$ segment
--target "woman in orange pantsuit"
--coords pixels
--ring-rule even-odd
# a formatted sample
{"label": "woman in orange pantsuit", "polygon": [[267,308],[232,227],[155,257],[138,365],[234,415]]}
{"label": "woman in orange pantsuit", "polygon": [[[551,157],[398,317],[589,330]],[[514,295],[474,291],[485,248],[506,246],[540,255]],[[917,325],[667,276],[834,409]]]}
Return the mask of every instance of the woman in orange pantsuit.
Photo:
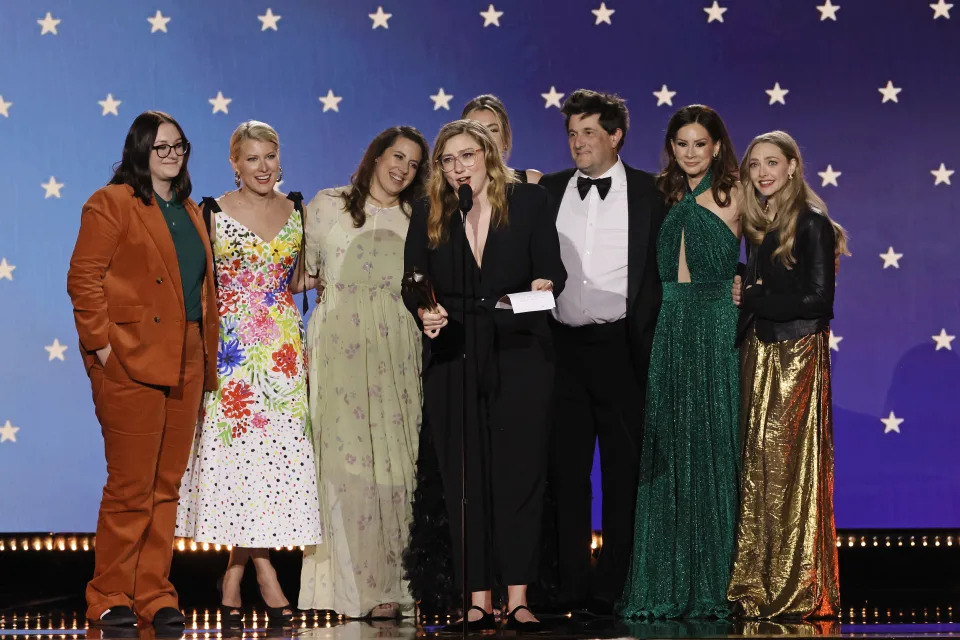
{"label": "woman in orange pantsuit", "polygon": [[82,208],[80,228],[67,279],[84,364],[91,381],[94,403],[104,439],[107,476],[98,517],[94,576],[86,588],[87,618],[96,626],[132,626],[138,620],[158,626],[183,625],[184,621],[169,575],[180,482],[185,469],[204,391],[215,388],[218,324],[210,246],[197,205],[189,198],[191,187],[187,166],[191,147],[178,123],[167,114],[150,110],[136,117],[127,135],[121,159],[109,184],[95,192]]}

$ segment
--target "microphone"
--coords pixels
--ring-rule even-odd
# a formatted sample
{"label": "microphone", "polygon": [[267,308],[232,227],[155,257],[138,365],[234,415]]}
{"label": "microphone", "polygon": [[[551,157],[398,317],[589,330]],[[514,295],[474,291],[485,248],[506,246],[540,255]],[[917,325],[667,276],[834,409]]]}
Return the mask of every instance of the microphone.
{"label": "microphone", "polygon": [[463,184],[458,188],[459,209],[464,215],[472,209],[473,205],[473,192],[471,186],[468,184]]}

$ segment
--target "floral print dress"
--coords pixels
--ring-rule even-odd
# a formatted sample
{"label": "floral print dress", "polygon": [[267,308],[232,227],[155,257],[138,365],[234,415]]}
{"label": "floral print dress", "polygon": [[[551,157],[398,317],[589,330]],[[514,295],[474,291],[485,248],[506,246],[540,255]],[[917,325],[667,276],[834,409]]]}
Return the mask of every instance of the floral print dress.
{"label": "floral print dress", "polygon": [[220,323],[217,391],[206,393],[203,418],[194,437],[190,459],[181,485],[176,534],[205,542],[252,548],[316,544],[320,539],[320,522],[307,398],[302,319],[288,287],[294,273],[301,244],[302,224],[298,205],[276,237],[267,242],[220,209],[216,201],[204,199],[215,227],[214,253]]}
{"label": "floral print dress", "polygon": [[350,617],[363,617],[379,604],[398,603],[402,612],[411,614],[414,604],[402,566],[402,555],[409,538],[421,415],[421,333],[400,296],[405,241],[409,219],[400,207],[381,209],[367,205],[365,223],[358,229],[344,207],[343,188],[323,190],[308,204],[304,263],[308,273],[320,275],[324,288],[321,301],[311,317],[307,333],[311,386],[311,410],[324,543],[305,548],[298,608],[303,609],[331,609]]}

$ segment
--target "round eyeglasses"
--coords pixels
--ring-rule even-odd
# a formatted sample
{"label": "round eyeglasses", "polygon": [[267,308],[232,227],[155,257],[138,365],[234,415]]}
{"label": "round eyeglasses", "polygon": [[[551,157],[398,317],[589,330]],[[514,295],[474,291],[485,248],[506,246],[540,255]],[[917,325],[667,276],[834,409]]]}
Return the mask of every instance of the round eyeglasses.
{"label": "round eyeglasses", "polygon": [[173,145],[165,144],[156,145],[151,148],[155,151],[160,158],[167,158],[170,154],[171,150],[173,150],[177,156],[184,156],[190,148],[190,143],[187,141],[181,141]]}
{"label": "round eyeglasses", "polygon": [[484,151],[480,148],[463,150],[458,154],[448,154],[443,156],[438,159],[438,163],[444,172],[450,172],[454,170],[457,162],[459,162],[463,168],[472,168]]}

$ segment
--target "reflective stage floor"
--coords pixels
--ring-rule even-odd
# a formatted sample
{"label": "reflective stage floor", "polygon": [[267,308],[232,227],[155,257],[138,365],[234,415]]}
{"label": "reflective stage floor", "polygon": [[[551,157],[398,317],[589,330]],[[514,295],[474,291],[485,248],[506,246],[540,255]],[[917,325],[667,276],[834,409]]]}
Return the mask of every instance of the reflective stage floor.
{"label": "reflective stage floor", "polygon": [[[538,634],[519,634],[509,631],[486,632],[485,637],[527,635],[534,637],[558,639],[687,638],[717,638],[846,637],[891,638],[960,637],[960,621],[955,621],[953,606],[900,608],[845,610],[839,620],[799,623],[756,621],[676,621],[628,622],[611,618],[581,618],[569,616],[542,616],[546,629]],[[124,638],[183,638],[187,640],[210,640],[222,638],[302,638],[308,640],[411,640],[422,637],[457,638],[460,633],[443,633],[440,628],[448,621],[430,617],[419,620],[369,621],[333,619],[310,612],[298,613],[292,627],[283,629],[271,628],[262,610],[248,610],[245,616],[247,628],[221,631],[216,609],[186,609],[187,625],[184,633],[151,628],[110,630],[87,628],[82,609],[68,611],[39,606],[16,610],[6,610],[0,613],[0,640],[70,640]]]}
{"label": "reflective stage floor", "polygon": [[[543,615],[536,594],[532,593],[532,610],[539,611],[547,629],[536,637],[562,639],[797,637],[801,636],[889,638],[960,637],[960,548],[958,531],[934,532],[882,533],[838,536],[842,613],[837,621],[810,623],[731,621],[681,621],[627,622],[611,619]],[[0,533],[0,640],[91,640],[138,636],[144,640],[171,636],[155,633],[152,627],[118,633],[85,628],[83,593],[93,569],[93,551],[70,539],[19,537],[15,546]],[[312,612],[299,613],[291,629],[269,629],[262,609],[247,608],[243,632],[221,632],[217,611],[217,581],[227,563],[226,550],[185,547],[174,554],[171,576],[187,619],[186,633],[175,634],[190,640],[217,640],[224,637],[249,638],[301,638],[315,640],[408,640],[425,637],[456,638],[459,634],[439,633],[448,620],[429,616],[395,622],[369,622],[332,619]],[[293,549],[272,552],[272,559],[285,594],[295,602],[299,590],[301,552]],[[255,573],[250,569],[243,579],[243,603],[260,602]],[[517,632],[499,631],[488,636],[514,636]]]}

